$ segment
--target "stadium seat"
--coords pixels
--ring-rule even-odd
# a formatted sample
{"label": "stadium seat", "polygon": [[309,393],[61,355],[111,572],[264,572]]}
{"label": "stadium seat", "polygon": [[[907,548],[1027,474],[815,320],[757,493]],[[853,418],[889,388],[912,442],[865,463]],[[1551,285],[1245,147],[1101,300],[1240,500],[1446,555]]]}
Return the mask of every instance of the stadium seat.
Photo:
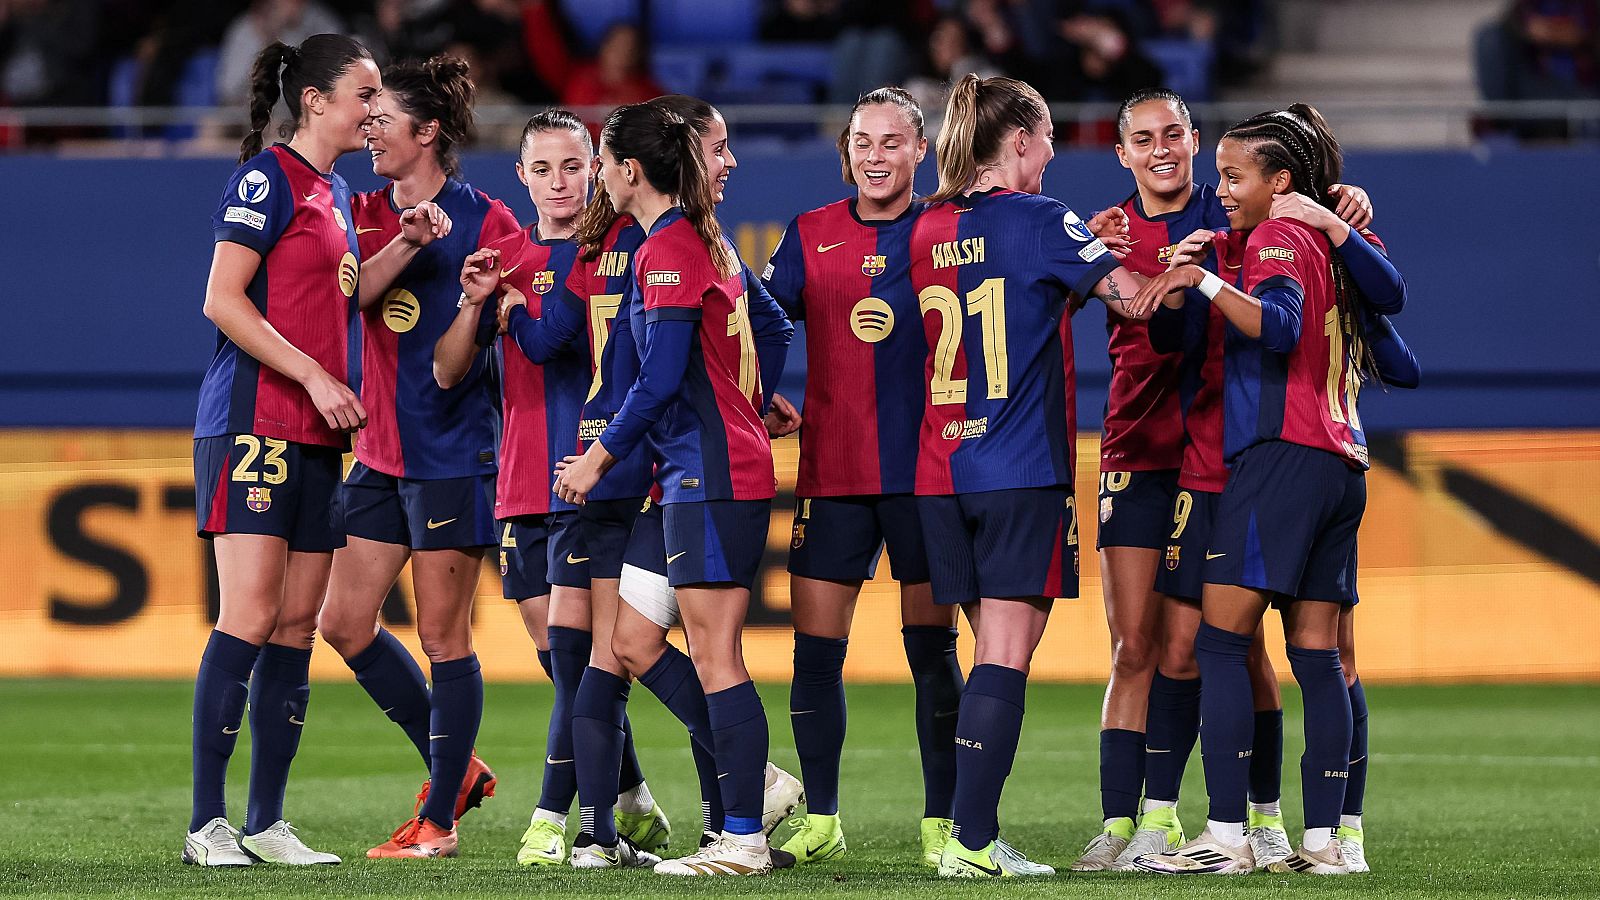
{"label": "stadium seat", "polygon": [[651,54],[651,70],[657,82],[668,92],[698,96],[704,93],[711,80],[713,66],[720,63],[720,55],[713,51],[698,47],[666,47],[652,49]]}
{"label": "stadium seat", "polygon": [[[216,82],[216,70],[218,63],[218,52],[211,48],[197,53],[187,61],[174,91],[174,105],[180,107],[195,107],[208,108],[217,105]],[[197,129],[192,124],[173,124],[164,129],[164,136],[170,140],[187,140],[195,137]]]}
{"label": "stadium seat", "polygon": [[[142,72],[142,65],[136,57],[129,56],[118,59],[111,65],[107,88],[108,106],[115,108],[129,108],[137,105],[139,85]],[[139,133],[139,129],[127,126],[117,126],[112,129],[112,136],[119,139],[136,138]]]}
{"label": "stadium seat", "polygon": [[807,103],[820,101],[831,79],[832,46],[822,43],[795,43],[736,46],[727,53],[726,87],[733,89],[773,89],[774,95],[764,102],[781,103],[786,102]]}
{"label": "stadium seat", "polygon": [[586,50],[591,52],[596,48],[607,30],[620,21],[639,22],[643,18],[640,0],[562,0],[561,9],[566,22],[570,24],[577,37],[584,43]]}
{"label": "stadium seat", "polygon": [[1211,73],[1214,51],[1210,45],[1189,39],[1151,39],[1140,42],[1139,47],[1164,73],[1166,87],[1177,92],[1190,102],[1206,102],[1211,100]]}
{"label": "stadium seat", "polygon": [[759,24],[761,5],[757,0],[652,0],[650,31],[656,46],[691,43],[747,43],[755,40]]}

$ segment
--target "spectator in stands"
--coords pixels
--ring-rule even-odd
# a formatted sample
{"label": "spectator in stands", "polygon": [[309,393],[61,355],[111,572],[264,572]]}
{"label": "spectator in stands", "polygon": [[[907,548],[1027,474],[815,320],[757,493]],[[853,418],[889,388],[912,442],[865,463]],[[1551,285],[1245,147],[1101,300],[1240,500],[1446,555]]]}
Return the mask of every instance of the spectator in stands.
{"label": "spectator in stands", "polygon": [[[602,36],[593,59],[585,61],[574,59],[571,48],[574,43],[562,23],[554,4],[544,0],[532,0],[524,6],[523,36],[526,50],[539,76],[554,89],[561,104],[582,115],[596,137],[606,112],[617,106],[644,101],[667,92],[651,76],[645,32],[630,20],[616,22]],[[605,112],[575,109],[578,107],[604,108]]]}
{"label": "spectator in stands", "polygon": [[176,101],[177,87],[189,62],[197,53],[220,45],[230,23],[247,10],[248,0],[171,0],[163,5],[140,42],[138,56],[144,63],[137,104],[144,106],[169,106]]}
{"label": "spectator in stands", "polygon": [[841,31],[834,45],[833,76],[829,94],[832,103],[853,104],[862,93],[880,86],[902,83],[915,69],[912,48],[920,43],[919,26],[923,20],[915,0],[840,0]]}
{"label": "spectator in stands", "polygon": [[356,30],[371,37],[368,46],[387,63],[404,60],[424,60],[440,53],[452,37],[449,0],[375,0],[367,11],[350,13],[350,17]]}
{"label": "spectator in stands", "polygon": [[758,33],[759,39],[764,42],[825,42],[834,40],[840,31],[840,0],[767,0]]}
{"label": "spectator in stands", "polygon": [[343,23],[316,0],[253,0],[244,14],[235,19],[226,31],[219,53],[216,80],[218,102],[222,105],[242,104],[249,91],[249,77],[256,55],[270,43],[278,40],[295,47],[313,34],[344,32]]}
{"label": "spectator in stands", "polygon": [[1502,16],[1484,26],[1476,35],[1476,74],[1480,92],[1486,100],[1544,100],[1591,99],[1600,96],[1600,0],[1514,0]]}
{"label": "spectator in stands", "polygon": [[9,105],[89,105],[105,102],[105,60],[98,59],[100,14],[96,0],[0,0],[0,97]]}
{"label": "spectator in stands", "polygon": [[970,72],[985,78],[1005,74],[977,49],[978,40],[963,18],[953,15],[946,15],[937,20],[927,38],[921,71],[904,85],[924,110],[942,110],[952,84]]}
{"label": "spectator in stands", "polygon": [[1107,10],[1082,9],[1056,21],[1053,33],[1060,38],[1058,60],[1038,85],[1047,99],[1054,101],[1093,102],[1116,102],[1139,89],[1161,87],[1162,71],[1139,50],[1124,18]]}

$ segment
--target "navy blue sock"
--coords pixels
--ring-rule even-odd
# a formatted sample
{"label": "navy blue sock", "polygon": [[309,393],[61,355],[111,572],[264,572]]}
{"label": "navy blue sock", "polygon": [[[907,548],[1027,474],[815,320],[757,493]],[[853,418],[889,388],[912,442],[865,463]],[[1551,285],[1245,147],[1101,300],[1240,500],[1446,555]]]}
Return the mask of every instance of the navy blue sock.
{"label": "navy blue sock", "polygon": [[703,818],[706,829],[715,832],[722,831],[725,819],[706,697],[696,671],[689,657],[676,648],[669,645],[655,664],[637,680],[658,698],[667,709],[684,724],[691,738],[691,746],[701,789]]}
{"label": "navy blue sock", "polygon": [[790,701],[791,726],[805,786],[808,812],[823,815],[835,815],[838,811],[839,773],[847,720],[847,710],[842,673],[847,651],[847,640],[817,637],[796,631],[794,638],[794,659]]}
{"label": "navy blue sock", "polygon": [[619,794],[632,789],[643,783],[645,779],[636,752],[630,720],[625,716],[622,723],[623,735],[622,755],[617,786]]}
{"label": "navy blue sock", "polygon": [[953,812],[958,839],[968,850],[981,850],[998,836],[998,807],[1004,784],[1012,769],[1019,741],[1025,705],[1026,674],[1018,670],[991,664],[982,664],[972,669],[963,693],[957,725],[956,750],[957,780]]}
{"label": "navy blue sock", "polygon": [[1338,828],[1344,804],[1352,739],[1352,717],[1349,690],[1345,682],[1338,649],[1315,650],[1288,645],[1287,650],[1292,670],[1303,695],[1306,750],[1301,761],[1305,828]]}
{"label": "navy blue sock", "polygon": [[761,700],[752,682],[746,682],[705,696],[714,738],[714,751],[721,783],[725,817],[724,830],[732,834],[745,835],[757,833],[762,829],[763,798],[766,762],[768,757],[768,726]]}
{"label": "navy blue sock", "polygon": [[308,675],[312,651],[269,643],[263,647],[254,667],[250,689],[249,714],[252,731],[252,760],[245,834],[256,834],[270,827],[283,817],[282,809],[289,771],[301,738],[310,690]]}
{"label": "navy blue sock", "polygon": [[536,655],[541,668],[549,679],[550,677],[553,681],[552,657],[550,650],[536,650]]}
{"label": "navy blue sock", "polygon": [[412,655],[394,635],[386,630],[380,629],[371,644],[360,653],[346,660],[356,679],[383,712],[402,729],[417,749],[426,767],[432,763],[428,737],[431,704],[426,678]]}
{"label": "navy blue sock", "polygon": [[617,798],[618,773],[621,763],[624,734],[623,728],[629,691],[628,683],[622,678],[598,668],[588,666],[583,673],[572,711],[572,730],[582,831],[602,845],[615,846],[617,839],[613,814]]}
{"label": "navy blue sock", "polygon": [[923,775],[925,799],[923,817],[928,818],[951,818],[956,778],[955,735],[964,681],[956,651],[957,629],[938,626],[905,626],[902,630],[904,646],[916,693],[915,716]]}
{"label": "navy blue sock", "polygon": [[1246,819],[1250,761],[1254,739],[1253,698],[1246,659],[1254,636],[1229,632],[1201,622],[1195,642],[1196,660],[1201,673],[1200,720],[1203,765],[1209,800],[1208,818],[1217,822],[1244,823]]}
{"label": "navy blue sock", "polygon": [[212,631],[197,672],[192,715],[192,810],[189,831],[193,833],[215,817],[226,818],[225,785],[228,763],[234,750],[248,698],[248,684],[260,647],[218,631]]}
{"label": "navy blue sock", "polygon": [[549,718],[542,789],[537,807],[566,815],[577,793],[577,785],[571,731],[571,713],[576,693],[591,653],[592,635],[588,631],[551,625],[548,629],[554,697]]}
{"label": "navy blue sock", "polygon": [[1105,729],[1100,732],[1100,789],[1103,818],[1137,818],[1144,779],[1145,745],[1145,734],[1125,729]]}
{"label": "navy blue sock", "polygon": [[1348,816],[1362,815],[1367,772],[1368,738],[1368,709],[1364,689],[1358,678],[1349,688],[1353,725],[1351,745],[1349,755],[1349,773],[1342,813]]}
{"label": "navy blue sock", "polygon": [[1258,711],[1254,712],[1254,736],[1249,775],[1250,785],[1250,801],[1257,803],[1272,803],[1280,800],[1282,779],[1284,727],[1282,709]]}
{"label": "navy blue sock", "polygon": [[1199,734],[1201,685],[1200,679],[1171,679],[1157,671],[1153,679],[1147,715],[1145,795],[1148,799],[1174,802],[1178,800],[1185,766]]}
{"label": "navy blue sock", "polygon": [[432,751],[431,777],[433,786],[419,814],[440,827],[452,828],[459,788],[465,777],[482,717],[484,690],[478,657],[474,654],[463,658],[432,664],[432,709],[430,741]]}

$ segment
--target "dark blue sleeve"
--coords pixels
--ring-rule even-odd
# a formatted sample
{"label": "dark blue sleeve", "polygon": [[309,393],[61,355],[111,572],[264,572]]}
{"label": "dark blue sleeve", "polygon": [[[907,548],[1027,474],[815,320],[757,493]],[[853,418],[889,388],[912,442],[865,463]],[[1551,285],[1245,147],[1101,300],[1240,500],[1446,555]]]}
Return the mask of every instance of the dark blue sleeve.
{"label": "dark blue sleeve", "polygon": [[778,301],[765,288],[760,280],[746,267],[744,275],[749,293],[747,303],[763,389],[763,399],[760,411],[764,416],[786,365],[787,351],[794,335],[794,328]]}
{"label": "dark blue sleeve", "polygon": [[264,258],[294,218],[294,199],[290,184],[272,154],[263,154],[243,164],[233,173],[213,215],[212,222],[215,242],[233,242],[249,247]]}
{"label": "dark blue sleeve", "polygon": [[534,319],[524,306],[513,308],[508,317],[508,332],[522,352],[533,362],[542,364],[572,343],[583,329],[584,321],[580,299],[563,287],[561,296],[556,302],[545,304],[540,318]]}
{"label": "dark blue sleeve", "polygon": [[1281,353],[1290,353],[1300,340],[1302,321],[1303,290],[1300,284],[1287,277],[1279,275],[1265,279],[1251,292],[1260,302],[1262,309],[1262,320],[1259,341],[1270,350]]}
{"label": "dark blue sleeve", "polygon": [[608,453],[619,459],[628,457],[665,412],[678,393],[686,371],[698,322],[691,320],[667,318],[650,322],[646,328],[645,348],[638,377],[606,430],[599,439]]}
{"label": "dark blue sleeve", "polygon": [[1174,353],[1183,350],[1186,322],[1190,315],[1189,307],[1193,305],[1186,299],[1185,306],[1176,309],[1160,304],[1149,321],[1147,333],[1152,348],[1161,353]]}
{"label": "dark blue sleeve", "polygon": [[1386,316],[1363,309],[1365,333],[1383,383],[1399,388],[1412,389],[1419,387],[1421,376],[1420,366],[1413,352],[1400,336]]}
{"label": "dark blue sleeve", "polygon": [[1396,315],[1403,310],[1407,297],[1405,279],[1385,256],[1359,233],[1352,231],[1342,246],[1337,248],[1337,252],[1346,265],[1353,280],[1365,299],[1367,306],[1380,315]]}
{"label": "dark blue sleeve", "polygon": [[805,283],[804,249],[798,231],[798,216],[787,227],[764,272],[761,281],[767,290],[777,301],[790,319],[801,322],[805,317],[803,295]]}
{"label": "dark blue sleeve", "polygon": [[490,299],[481,304],[475,336],[475,341],[478,347],[488,347],[493,343],[498,331],[498,317],[496,307]]}

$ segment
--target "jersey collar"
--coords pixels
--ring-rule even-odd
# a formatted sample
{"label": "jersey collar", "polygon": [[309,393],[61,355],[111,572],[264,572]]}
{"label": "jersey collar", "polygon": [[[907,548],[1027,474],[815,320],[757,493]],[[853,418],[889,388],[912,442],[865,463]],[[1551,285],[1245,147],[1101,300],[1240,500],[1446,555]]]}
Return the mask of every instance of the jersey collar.
{"label": "jersey collar", "polygon": [[293,158],[303,165],[310,171],[319,177],[325,180],[331,181],[332,173],[327,173],[320,171],[287,143],[283,142],[277,142],[272,146],[280,148]]}
{"label": "jersey collar", "polygon": [[857,198],[849,198],[848,203],[848,209],[851,216],[857,223],[865,227],[874,228],[888,227],[916,217],[921,211],[925,203],[914,195],[906,210],[894,219],[886,220],[865,220],[860,217],[857,207]]}
{"label": "jersey collar", "polygon": [[1152,222],[1164,222],[1179,218],[1190,212],[1196,204],[1206,202],[1206,186],[1198,183],[1191,183],[1191,196],[1183,207],[1168,213],[1152,216],[1147,214],[1144,209],[1141,196],[1136,190],[1131,198],[1136,212],[1142,219]]}
{"label": "jersey collar", "polygon": [[673,206],[664,211],[652,225],[648,235],[653,235],[666,227],[685,217],[681,207]]}

